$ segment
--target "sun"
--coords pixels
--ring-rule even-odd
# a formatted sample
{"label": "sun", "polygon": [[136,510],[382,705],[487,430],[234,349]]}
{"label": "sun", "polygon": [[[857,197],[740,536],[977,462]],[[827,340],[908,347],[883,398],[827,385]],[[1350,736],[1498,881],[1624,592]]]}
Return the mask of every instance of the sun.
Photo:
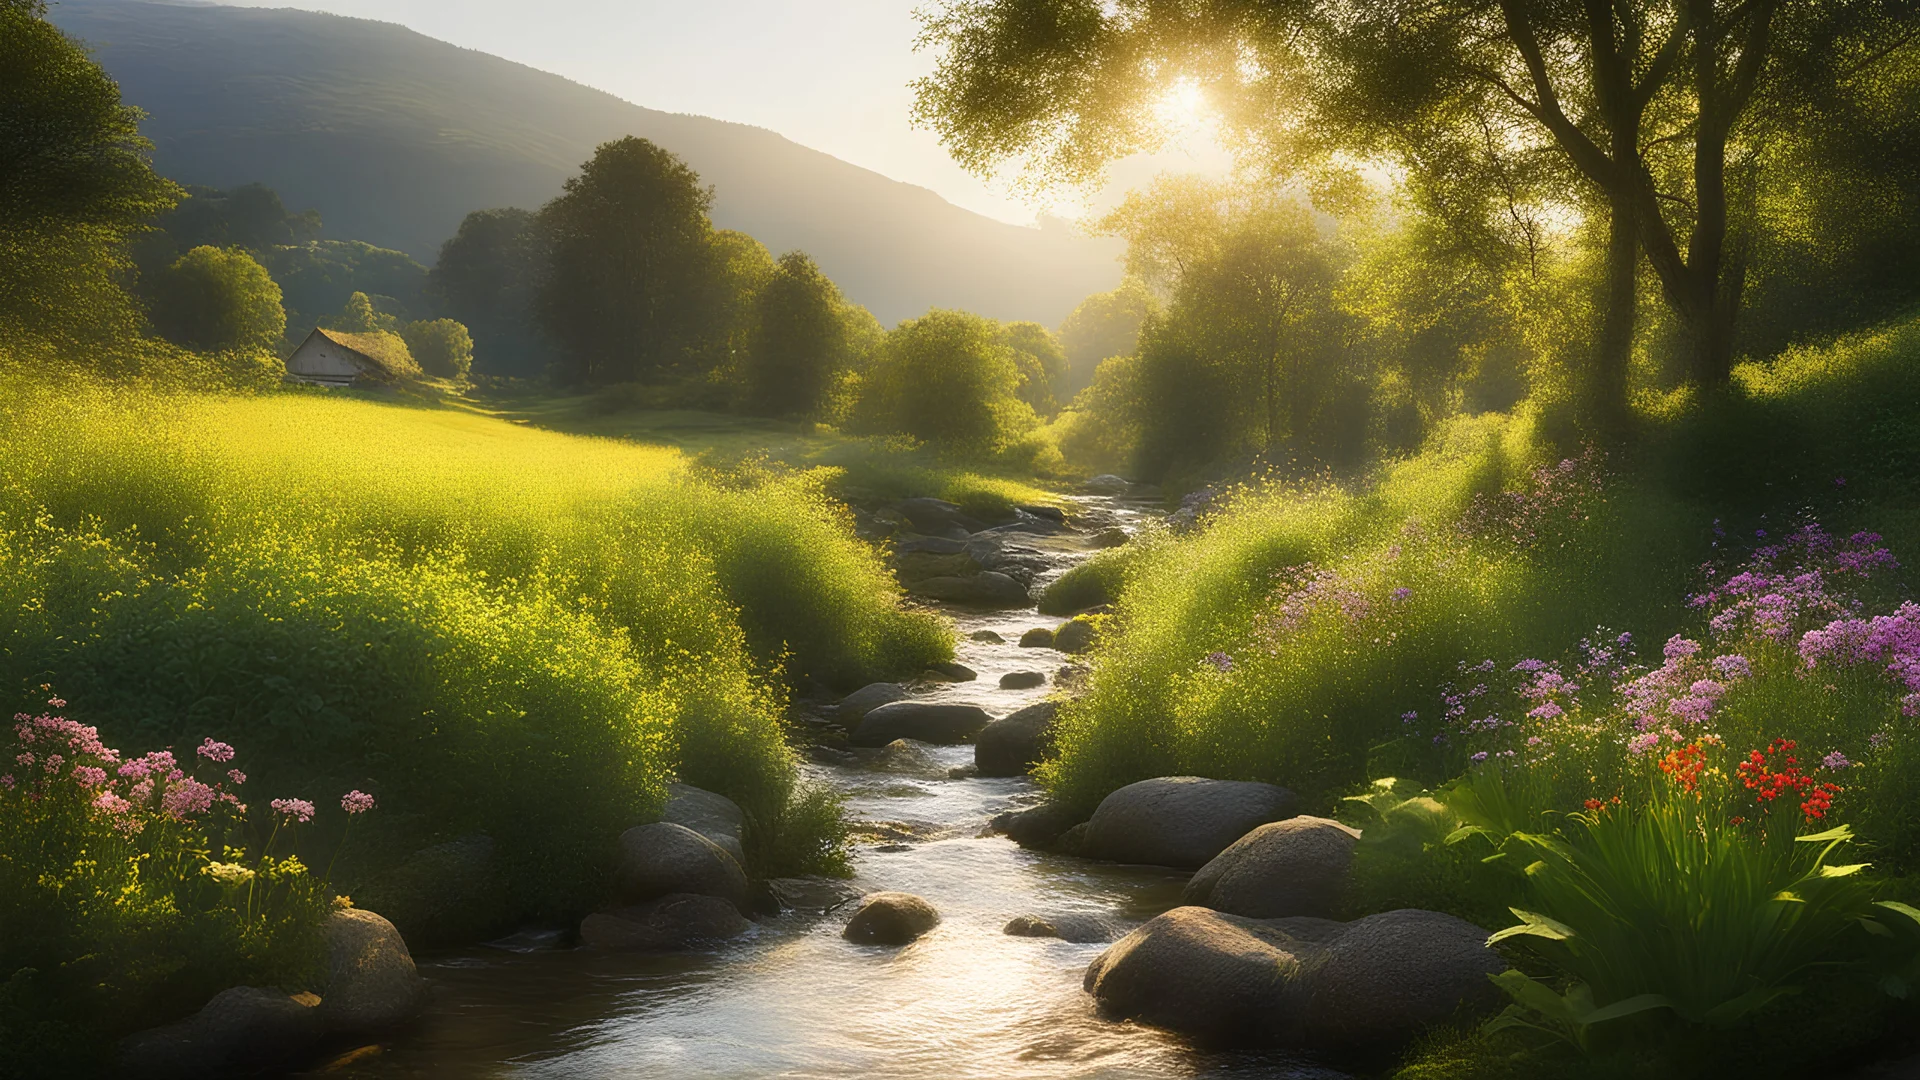
{"label": "sun", "polygon": [[1183,76],[1172,82],[1154,104],[1154,113],[1163,124],[1180,129],[1190,129],[1200,126],[1207,116],[1208,104],[1203,88],[1193,78]]}

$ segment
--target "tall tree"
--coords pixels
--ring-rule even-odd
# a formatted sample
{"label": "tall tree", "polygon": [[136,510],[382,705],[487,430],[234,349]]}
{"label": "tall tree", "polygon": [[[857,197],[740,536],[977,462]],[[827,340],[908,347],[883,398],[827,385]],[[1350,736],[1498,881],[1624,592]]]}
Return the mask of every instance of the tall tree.
{"label": "tall tree", "polygon": [[1138,277],[1129,277],[1117,289],[1087,297],[1062,323],[1057,333],[1066,357],[1068,369],[1060,395],[1063,400],[1070,400],[1093,383],[1096,369],[1101,362],[1112,357],[1131,355],[1136,347],[1142,326],[1155,307],[1152,295]]}
{"label": "tall tree", "polygon": [[517,207],[470,212],[462,221],[455,235],[444,243],[427,282],[427,293],[444,312],[468,327],[474,339],[474,366],[484,374],[534,377],[544,372],[552,348],[534,318],[534,297],[546,260],[534,213]]}
{"label": "tall tree", "polygon": [[179,189],[153,172],[145,155],[149,145],[138,135],[139,111],[121,104],[118,87],[80,46],[43,19],[43,4],[13,0],[0,4],[0,322],[49,334],[113,335],[137,331],[138,313],[119,282],[127,265],[125,240],[178,200]]}
{"label": "tall tree", "polygon": [[803,252],[783,254],[775,271],[754,299],[752,326],[747,349],[746,376],[749,408],[760,415],[817,418],[824,415],[837,373],[848,365],[849,339],[841,311],[843,302],[836,287]]}
{"label": "tall tree", "polygon": [[1041,324],[1029,321],[1016,321],[1003,326],[1000,341],[1011,350],[1022,377],[1017,395],[1040,415],[1050,416],[1058,411],[1067,372],[1066,356],[1058,340]]}
{"label": "tall tree", "polygon": [[560,347],[563,375],[576,382],[596,383],[638,380],[689,366],[700,351],[703,334],[712,325],[719,267],[708,213],[713,194],[681,160],[648,140],[630,137],[604,144],[540,213],[549,263],[534,308],[541,325]]}
{"label": "tall tree", "polygon": [[1548,196],[1566,209],[1588,203],[1609,217],[1605,315],[1589,385],[1597,421],[1612,426],[1624,417],[1638,255],[1643,251],[1691,339],[1692,375],[1709,386],[1726,382],[1746,266],[1736,219],[1745,190],[1755,103],[1787,93],[1797,72],[1822,63],[1865,62],[1912,37],[1912,6],[1878,0],[1448,0],[1307,0],[1278,6],[1263,0],[1224,0],[1196,6],[1183,0],[951,0],[928,19],[924,41],[941,50],[938,69],[919,83],[917,111],[964,164],[985,171],[1019,158],[1045,175],[1083,179],[1120,154],[1156,144],[1164,132],[1153,105],[1183,79],[1204,87],[1231,130],[1276,169],[1311,178],[1323,197],[1351,186],[1354,159],[1386,160],[1413,173],[1444,174],[1470,146],[1476,158],[1518,168],[1541,158],[1569,180]]}

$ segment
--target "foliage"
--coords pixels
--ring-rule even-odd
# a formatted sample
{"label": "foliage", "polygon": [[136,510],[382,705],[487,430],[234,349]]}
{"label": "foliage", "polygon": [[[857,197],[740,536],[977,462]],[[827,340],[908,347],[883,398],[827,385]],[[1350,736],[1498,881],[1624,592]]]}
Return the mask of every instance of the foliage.
{"label": "foliage", "polygon": [[287,323],[279,288],[261,265],[244,249],[200,246],[184,254],[148,285],[153,323],[169,340],[200,351],[273,350],[284,335]]}
{"label": "foliage", "polygon": [[[167,750],[129,757],[103,744],[96,729],[50,713],[17,715],[5,749],[9,772],[0,779],[0,924],[9,928],[0,945],[0,966],[13,986],[31,986],[33,996],[0,1000],[0,1028],[8,1048],[0,1054],[10,1076],[67,1075],[105,1065],[115,1036],[172,1019],[233,984],[312,989],[324,969],[320,929],[328,911],[326,883],[309,874],[293,841],[314,808],[304,800],[275,800],[294,814],[285,818],[260,804],[251,815],[235,793],[249,782],[232,747],[207,738],[184,762]],[[352,792],[352,814],[372,808],[371,797]]]}
{"label": "foliage", "polygon": [[745,374],[749,409],[758,415],[822,419],[828,414],[839,375],[850,367],[852,342],[841,311],[847,306],[836,287],[803,252],[783,254],[771,278],[758,291],[753,302],[753,319],[747,345]]}
{"label": "foliage", "polygon": [[645,139],[631,137],[604,144],[538,217],[550,260],[534,304],[539,323],[560,347],[568,380],[586,383],[629,381],[690,366],[706,342],[724,281],[708,216],[713,194],[679,158]]}
{"label": "foliage", "polygon": [[226,190],[188,185],[181,203],[157,218],[152,229],[134,240],[134,259],[144,273],[164,267],[180,255],[197,247],[240,248],[258,257],[277,248],[303,244],[316,238],[322,223],[318,211],[289,212],[276,191],[257,182]]}
{"label": "foliage", "polygon": [[1068,365],[1063,385],[1056,388],[1056,396],[1063,401],[1070,401],[1094,382],[1096,368],[1110,357],[1132,355],[1142,326],[1155,307],[1154,298],[1143,282],[1130,277],[1114,290],[1087,297],[1064,320],[1056,333]]}
{"label": "foliage", "polygon": [[533,298],[544,256],[534,214],[520,208],[477,210],[463,218],[456,234],[444,243],[427,282],[427,291],[444,311],[468,327],[476,339],[477,372],[491,375],[537,376],[545,372],[549,347],[533,317]]}
{"label": "foliage", "polygon": [[[283,290],[288,316],[288,334],[298,344],[314,326],[333,324],[330,313],[339,313],[354,303],[353,296],[361,293],[378,314],[398,321],[417,316],[426,306],[423,292],[427,270],[406,254],[357,241],[328,240],[271,248],[260,259]],[[370,320],[356,317],[354,325],[345,329],[393,329],[394,325],[375,325]]]}
{"label": "foliage", "polygon": [[27,332],[45,340],[94,343],[136,333],[140,316],[120,282],[127,268],[124,241],[154,215],[173,205],[180,192],[151,169],[137,128],[140,112],[121,103],[117,86],[78,44],[45,21],[38,6],[13,4],[0,9],[0,98],[9,104],[0,119],[0,331],[16,336]]}
{"label": "foliage", "polygon": [[1058,397],[1064,393],[1067,366],[1065,354],[1059,342],[1045,327],[1030,321],[1007,323],[1002,329],[1001,342],[1010,350],[1022,378],[1016,395],[1040,416],[1049,416],[1058,411]]}
{"label": "foliage", "polygon": [[468,375],[473,362],[473,340],[465,326],[455,320],[444,318],[406,323],[398,331],[411,355],[429,375],[463,381]]}
{"label": "foliage", "polygon": [[675,770],[738,800],[779,836],[796,775],[780,729],[781,679],[845,686],[917,669],[950,653],[950,632],[936,620],[904,612],[877,556],[848,536],[844,518],[801,478],[748,492],[694,482],[674,452],[541,433],[465,414],[296,396],[241,400],[34,390],[14,385],[1,414],[0,662],[5,679],[58,678],[80,715],[114,736],[169,744],[204,730],[257,747],[266,759],[256,780],[283,791],[329,783],[376,790],[387,809],[355,877],[430,843],[484,830],[498,842],[521,911],[563,912],[596,900],[611,837],[648,814]]}
{"label": "foliage", "polygon": [[1032,408],[1015,396],[1022,379],[1011,349],[1000,343],[1000,329],[989,319],[961,312],[936,310],[921,318],[903,322],[888,334],[880,356],[865,377],[853,420],[864,431],[907,435],[958,456],[984,456],[1005,448],[1036,423]]}

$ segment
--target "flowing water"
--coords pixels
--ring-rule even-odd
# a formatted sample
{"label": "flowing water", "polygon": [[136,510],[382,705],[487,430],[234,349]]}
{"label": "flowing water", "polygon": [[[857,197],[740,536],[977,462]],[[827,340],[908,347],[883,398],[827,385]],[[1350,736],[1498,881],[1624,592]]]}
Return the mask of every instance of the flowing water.
{"label": "flowing water", "polygon": [[[559,947],[561,934],[529,934],[420,962],[436,991],[424,1022],[385,1046],[364,1049],[324,1071],[341,1077],[690,1078],[1129,1078],[1333,1078],[1339,1073],[1282,1056],[1209,1054],[1153,1029],[1102,1020],[1081,988],[1082,972],[1106,946],[1005,935],[1001,928],[1016,915],[1088,914],[1108,918],[1124,930],[1176,904],[1186,875],[1026,851],[985,829],[993,815],[1039,801],[1028,779],[949,779],[947,769],[972,764],[971,745],[929,748],[930,766],[905,774],[858,763],[807,766],[815,778],[839,789],[867,841],[856,848],[854,891],[903,890],[927,898],[944,917],[939,927],[905,949],[856,946],[839,937],[848,910],[824,910],[831,900],[760,921],[750,935],[712,953],[652,956]],[[927,698],[977,703],[998,717],[1046,696],[1050,689],[1001,690],[999,677],[1016,669],[1052,672],[1067,658],[1051,650],[1017,647],[1024,629],[1058,623],[1029,611],[986,614],[955,611],[959,661],[979,672],[978,681],[917,687]],[[1082,535],[1013,539],[1047,553],[1055,575],[1092,552]],[[1132,530],[1149,510],[1117,499],[1087,498],[1079,512]],[[1005,643],[975,642],[971,633],[995,630]]]}

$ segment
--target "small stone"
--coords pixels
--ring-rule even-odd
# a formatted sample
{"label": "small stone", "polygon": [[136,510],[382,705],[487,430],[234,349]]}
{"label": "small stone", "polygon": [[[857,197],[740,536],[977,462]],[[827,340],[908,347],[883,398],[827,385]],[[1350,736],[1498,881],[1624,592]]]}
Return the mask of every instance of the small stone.
{"label": "small stone", "polygon": [[1024,648],[1053,648],[1055,635],[1051,628],[1037,627],[1025,631],[1019,640],[1019,645]]}
{"label": "small stone", "polygon": [[1094,623],[1087,619],[1076,618],[1064,624],[1055,631],[1053,647],[1059,651],[1072,654],[1084,653],[1094,645],[1097,635]]}
{"label": "small stone", "polygon": [[1047,679],[1044,673],[1036,671],[1018,671],[1008,673],[1002,676],[999,682],[1000,688],[1012,690],[1029,689],[1045,685]]}
{"label": "small stone", "polygon": [[891,891],[871,894],[865,898],[844,929],[843,938],[856,943],[896,946],[908,944],[935,927],[941,921],[938,912],[925,900],[912,894]]}
{"label": "small stone", "polygon": [[905,688],[895,683],[873,683],[859,689],[842,700],[833,710],[832,719],[843,727],[850,729],[856,728],[867,713],[880,706],[907,699],[911,696]]}
{"label": "small stone", "polygon": [[967,682],[977,680],[977,674],[974,670],[956,662],[947,661],[930,664],[928,670],[944,680],[956,682]]}
{"label": "small stone", "polygon": [[1110,942],[1119,936],[1112,923],[1097,916],[1078,914],[1061,914],[1052,916],[1024,915],[1016,917],[1005,925],[1003,933],[1010,936],[1050,938],[1081,944]]}
{"label": "small stone", "polygon": [[995,644],[1002,644],[1006,641],[1003,636],[992,630],[977,630],[968,636],[974,641]]}

